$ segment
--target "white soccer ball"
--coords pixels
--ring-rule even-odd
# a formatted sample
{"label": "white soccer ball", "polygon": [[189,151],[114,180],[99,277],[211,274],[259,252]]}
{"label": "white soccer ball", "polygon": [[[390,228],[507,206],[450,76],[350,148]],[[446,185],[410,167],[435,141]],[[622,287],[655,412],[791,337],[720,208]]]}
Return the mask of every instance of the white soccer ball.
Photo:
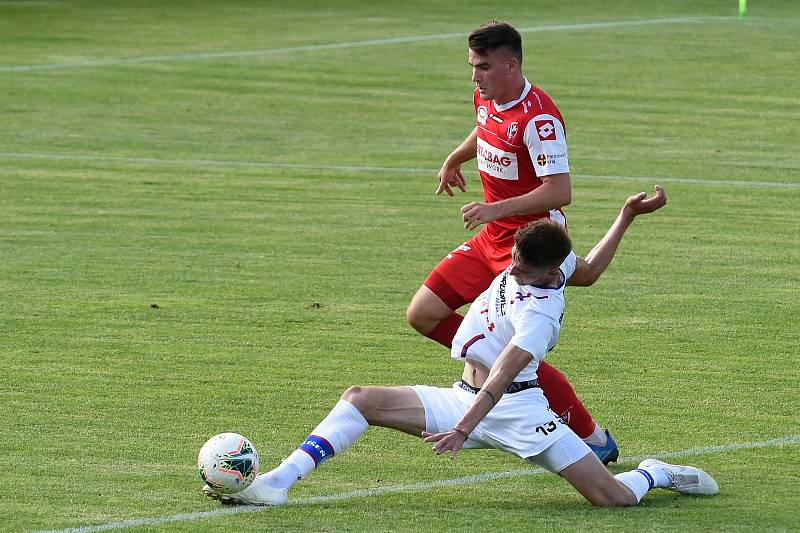
{"label": "white soccer ball", "polygon": [[253,444],[245,437],[236,433],[229,432],[216,435],[207,441],[200,450],[197,464],[201,479],[215,491],[222,494],[234,494],[248,487],[258,474],[259,466],[259,456]]}

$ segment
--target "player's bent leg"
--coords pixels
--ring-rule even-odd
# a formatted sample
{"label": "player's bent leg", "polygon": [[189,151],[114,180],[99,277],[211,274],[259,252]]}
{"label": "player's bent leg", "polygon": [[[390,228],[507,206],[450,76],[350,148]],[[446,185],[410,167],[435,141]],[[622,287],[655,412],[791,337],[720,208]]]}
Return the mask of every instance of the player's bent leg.
{"label": "player's bent leg", "polygon": [[455,311],[465,304],[472,301],[489,286],[495,274],[486,263],[486,258],[474,237],[450,253],[436,265],[413,298],[406,312],[407,319],[412,327],[427,337],[449,348],[463,317]]}
{"label": "player's bent leg", "polygon": [[411,387],[354,386],[346,390],[340,398],[350,403],[361,413],[369,425],[385,427],[398,430],[419,437],[425,429],[426,421],[423,403]]}
{"label": "player's bent leg", "polygon": [[452,345],[452,341],[464,317],[455,311],[451,306],[461,307],[459,303],[449,304],[443,300],[431,289],[425,285],[422,285],[410,303],[406,313],[406,317],[410,325],[419,332],[449,349]]}
{"label": "player's bent leg", "polygon": [[629,506],[636,505],[639,500],[632,490],[612,476],[608,470],[593,452],[587,450],[587,454],[579,460],[563,469],[558,473],[564,478],[593,505],[606,507],[619,506]]}
{"label": "player's bent leg", "polygon": [[409,324],[416,330],[424,335],[426,335],[434,329],[440,322],[444,320],[452,314],[454,310],[438,296],[435,292],[423,284],[412,299],[406,311],[406,318]]}
{"label": "player's bent leg", "polygon": [[[561,438],[549,448],[530,460],[551,470],[556,471],[569,482],[591,503],[598,506],[624,506],[635,505],[653,488],[662,488],[679,492],[684,494],[709,496],[717,494],[719,490],[717,483],[708,473],[696,467],[670,464],[654,459],[643,460],[637,469],[625,472],[612,476],[600,461],[576,435],[571,433]],[[579,448],[583,449],[583,455],[579,460],[574,460],[580,453]]]}
{"label": "player's bent leg", "polygon": [[527,460],[563,477],[569,482],[593,505],[604,506],[620,506],[635,505],[638,501],[636,495],[625,485],[614,478],[586,444],[573,431],[564,434],[543,451],[534,456],[526,458]]}

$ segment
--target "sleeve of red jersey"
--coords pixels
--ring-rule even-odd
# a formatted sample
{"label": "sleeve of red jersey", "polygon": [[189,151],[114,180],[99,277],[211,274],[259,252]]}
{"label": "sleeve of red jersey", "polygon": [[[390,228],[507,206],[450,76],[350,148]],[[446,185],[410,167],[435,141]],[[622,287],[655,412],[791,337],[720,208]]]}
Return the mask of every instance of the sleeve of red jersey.
{"label": "sleeve of red jersey", "polygon": [[529,151],[537,176],[543,176],[569,172],[568,152],[564,125],[558,117],[550,114],[539,114],[529,121],[524,132],[524,142]]}

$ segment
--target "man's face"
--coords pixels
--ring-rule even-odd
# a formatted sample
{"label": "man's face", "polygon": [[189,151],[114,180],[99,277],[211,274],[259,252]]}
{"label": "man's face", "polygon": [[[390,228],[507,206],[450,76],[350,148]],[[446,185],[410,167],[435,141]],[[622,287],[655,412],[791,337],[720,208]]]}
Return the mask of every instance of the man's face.
{"label": "man's face", "polygon": [[511,266],[511,274],[516,280],[519,285],[534,285],[539,284],[546,275],[546,270],[539,269],[532,267],[521,260],[520,255],[515,245],[513,246],[511,255],[512,259]]}
{"label": "man's face", "polygon": [[503,47],[481,55],[469,48],[468,61],[472,68],[472,80],[479,89],[481,98],[486,99],[495,99],[504,97],[508,91],[512,78],[511,74],[516,65],[516,60],[512,54]]}

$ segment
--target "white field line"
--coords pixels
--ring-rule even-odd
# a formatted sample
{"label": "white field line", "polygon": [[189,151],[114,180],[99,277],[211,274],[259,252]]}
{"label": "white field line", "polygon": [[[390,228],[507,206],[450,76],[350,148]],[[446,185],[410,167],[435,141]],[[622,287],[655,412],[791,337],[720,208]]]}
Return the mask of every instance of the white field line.
{"label": "white field line", "polygon": [[[158,158],[45,153],[0,152],[0,171],[2,171],[2,159],[37,159],[63,161],[109,162],[154,165],[176,165],[210,167],[229,167],[275,169],[315,171],[324,173],[337,172],[366,173],[427,174],[435,178],[437,169],[414,167],[391,167],[360,165],[338,165],[268,162],[233,160],[185,159],[164,159]],[[760,187],[800,189],[800,182],[782,182],[743,180],[709,179],[672,176],[662,177],[638,176],[596,175],[578,173],[573,173],[572,177],[594,180],[608,180],[662,183],[677,183],[719,186]]]}
{"label": "white field line", "polygon": [[[547,472],[540,468],[528,468],[518,470],[491,473],[450,479],[391,486],[313,497],[290,500],[287,505],[306,505],[364,498],[388,494],[417,492],[446,487],[473,484],[493,480],[537,475]],[[85,533],[145,526],[156,526],[172,523],[193,521],[243,513],[264,512],[271,508],[251,506],[238,506],[234,507],[223,507],[211,511],[177,514],[159,517],[124,520],[98,525],[93,525],[59,530],[41,531],[37,533]],[[664,459],[677,458],[767,447],[800,444],[800,434],[758,442],[740,443],[693,448],[683,450],[657,453],[644,456],[621,457],[619,465],[635,465],[644,459],[652,457]]]}
{"label": "white field line", "polygon": [[[0,73],[35,71],[91,67],[113,66],[159,62],[173,62],[230,58],[263,57],[300,52],[311,52],[421,42],[440,41],[467,37],[467,33],[458,32],[451,33],[424,35],[415,35],[356,41],[244,51],[220,51],[163,55],[123,58],[111,58],[50,64],[6,65],[0,67]],[[534,33],[560,31],[573,31],[668,24],[687,24],[737,20],[736,17],[683,17],[685,18],[652,19],[555,25],[519,28],[521,33]]]}

